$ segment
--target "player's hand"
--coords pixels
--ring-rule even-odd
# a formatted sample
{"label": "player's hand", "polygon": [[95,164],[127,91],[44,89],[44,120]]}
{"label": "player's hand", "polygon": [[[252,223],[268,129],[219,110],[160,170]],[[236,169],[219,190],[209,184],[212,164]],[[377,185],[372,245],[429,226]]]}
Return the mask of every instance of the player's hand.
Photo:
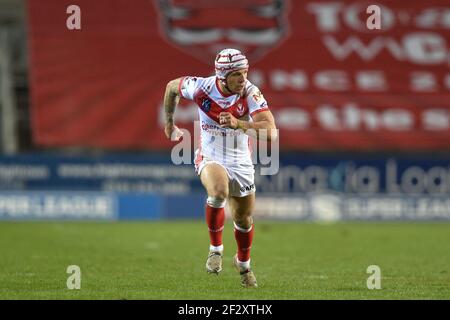
{"label": "player's hand", "polygon": [[224,128],[229,127],[227,128],[237,129],[238,125],[238,119],[235,118],[231,113],[227,112],[221,112],[219,115],[219,121],[220,127]]}
{"label": "player's hand", "polygon": [[172,123],[168,123],[165,125],[165,129],[164,129],[166,137],[172,141],[179,141],[183,134],[183,132],[176,126]]}

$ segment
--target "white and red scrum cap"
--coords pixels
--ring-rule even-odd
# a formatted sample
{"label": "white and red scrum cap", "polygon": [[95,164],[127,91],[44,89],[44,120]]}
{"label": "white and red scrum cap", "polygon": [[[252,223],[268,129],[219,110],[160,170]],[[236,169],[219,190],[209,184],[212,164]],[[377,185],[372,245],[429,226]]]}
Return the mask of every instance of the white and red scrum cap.
{"label": "white and red scrum cap", "polygon": [[225,81],[228,74],[234,71],[244,69],[248,69],[249,65],[248,61],[245,55],[238,50],[229,48],[221,51],[217,54],[215,61],[215,68],[216,76],[221,80]]}

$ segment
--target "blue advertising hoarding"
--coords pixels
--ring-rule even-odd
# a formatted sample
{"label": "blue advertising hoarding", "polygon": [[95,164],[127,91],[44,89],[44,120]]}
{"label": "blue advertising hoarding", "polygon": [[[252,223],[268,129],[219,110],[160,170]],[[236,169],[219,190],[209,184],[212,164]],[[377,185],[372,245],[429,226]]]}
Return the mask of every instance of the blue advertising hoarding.
{"label": "blue advertising hoarding", "polygon": [[[204,211],[205,193],[192,165],[174,165],[167,154],[126,154],[95,156],[67,156],[47,154],[30,154],[26,155],[0,157],[0,219],[98,219],[102,220],[129,219],[186,219],[203,217]],[[321,220],[335,221],[346,220],[450,220],[450,156],[425,154],[405,155],[363,154],[359,155],[341,154],[285,154],[281,156],[278,173],[271,176],[260,175],[257,165],[255,178],[258,199],[254,217],[282,219]]]}

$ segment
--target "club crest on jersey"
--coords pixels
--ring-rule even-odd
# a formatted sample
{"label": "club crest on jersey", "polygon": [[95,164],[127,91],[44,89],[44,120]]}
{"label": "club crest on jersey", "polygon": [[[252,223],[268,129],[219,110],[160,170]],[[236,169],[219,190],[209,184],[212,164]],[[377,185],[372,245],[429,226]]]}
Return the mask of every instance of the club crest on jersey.
{"label": "club crest on jersey", "polygon": [[[234,0],[220,1],[198,0],[154,0],[160,22],[160,29],[165,39],[186,53],[191,55],[203,62],[212,61],[218,50],[229,47],[235,48],[244,52],[250,61],[254,62],[263,57],[272,50],[277,47],[280,42],[285,39],[288,33],[288,16],[289,0]],[[229,15],[239,15],[239,19],[216,19],[218,14],[225,17]]]}
{"label": "club crest on jersey", "polygon": [[236,110],[237,110],[238,115],[241,116],[244,114],[245,110],[244,106],[240,103],[239,103]]}
{"label": "club crest on jersey", "polygon": [[211,103],[212,101],[210,99],[206,98],[204,100],[203,98],[201,105],[201,109],[206,113],[208,113],[210,111],[211,107]]}

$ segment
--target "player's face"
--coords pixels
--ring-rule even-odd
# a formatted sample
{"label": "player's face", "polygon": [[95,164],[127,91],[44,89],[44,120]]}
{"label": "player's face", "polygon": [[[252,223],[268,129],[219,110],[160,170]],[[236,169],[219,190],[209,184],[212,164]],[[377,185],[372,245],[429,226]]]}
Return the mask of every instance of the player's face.
{"label": "player's face", "polygon": [[227,81],[227,85],[229,89],[232,93],[241,93],[245,87],[245,83],[247,79],[248,69],[242,69],[233,72],[229,74],[226,80]]}

